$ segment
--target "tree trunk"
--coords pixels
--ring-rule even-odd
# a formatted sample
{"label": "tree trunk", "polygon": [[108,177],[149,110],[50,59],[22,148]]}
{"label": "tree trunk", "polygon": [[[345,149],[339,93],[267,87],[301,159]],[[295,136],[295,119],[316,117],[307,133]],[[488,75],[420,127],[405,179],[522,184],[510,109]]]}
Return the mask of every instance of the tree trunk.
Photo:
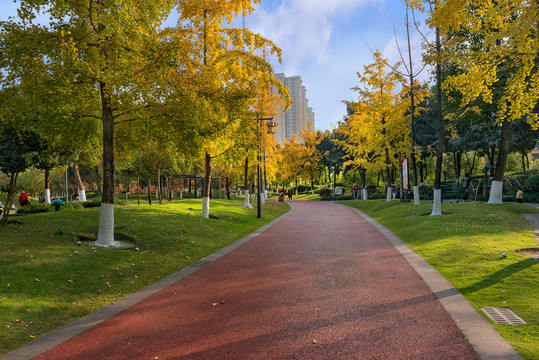
{"label": "tree trunk", "polygon": [[49,169],[45,169],[45,201],[48,205],[49,204],[51,203],[50,190],[50,171]]}
{"label": "tree trunk", "polygon": [[168,176],[168,186],[167,184],[168,190],[168,200],[171,201],[172,201],[173,195],[173,179],[171,175],[169,178]]}
{"label": "tree trunk", "polygon": [[201,216],[205,218],[209,218],[209,209],[210,201],[209,201],[211,182],[211,158],[210,154],[206,152],[205,155],[205,173],[204,182],[203,195],[202,212]]}
{"label": "tree trunk", "polygon": [[506,166],[507,162],[507,157],[509,152],[509,148],[511,129],[511,123],[507,120],[502,122],[502,127],[500,143],[498,156],[496,166],[495,173],[492,184],[491,191],[488,203],[491,204],[501,204],[502,202],[503,190],[503,180]]}
{"label": "tree trunk", "polygon": [[255,208],[250,204],[249,191],[248,172],[249,161],[248,157],[245,158],[244,173],[244,185],[245,199],[243,207],[251,208]]}
{"label": "tree trunk", "polygon": [[148,197],[149,205],[152,205],[152,201],[151,188],[151,179],[148,179]]}
{"label": "tree trunk", "polygon": [[74,167],[73,165],[74,170],[74,174],[77,184],[79,195],[80,201],[86,201],[86,196],[85,189],[84,185],[80,176],[80,173],[78,167],[78,163],[74,163]]}
{"label": "tree trunk", "polygon": [[159,204],[160,205],[162,205],[162,182],[161,177],[160,168],[158,168],[158,174],[157,189],[157,193]]}
{"label": "tree trunk", "polygon": [[442,215],[441,206],[441,177],[444,146],[444,123],[442,111],[442,92],[441,85],[442,87],[441,72],[441,49],[440,32],[439,28],[436,28],[436,53],[438,58],[436,65],[436,95],[437,103],[436,107],[437,129],[436,167],[435,172],[435,178],[433,190],[434,199],[433,200],[433,207],[431,215]]}
{"label": "tree trunk", "polygon": [[230,178],[226,177],[225,187],[226,191],[227,200],[231,200],[230,190],[230,186],[229,179]]}
{"label": "tree trunk", "polygon": [[137,176],[137,204],[140,205],[140,177],[138,173]]}
{"label": "tree trunk", "polygon": [[115,245],[114,236],[114,177],[115,173],[114,156],[114,121],[113,112],[110,99],[110,94],[108,94],[105,83],[100,82],[100,91],[102,106],[103,140],[103,185],[102,202],[100,210],[99,228],[97,241],[94,243],[99,246],[109,247]]}
{"label": "tree trunk", "polygon": [[457,179],[460,179],[461,173],[462,157],[462,153],[461,151],[457,151],[453,153],[454,159],[454,161],[456,169],[456,175]]}
{"label": "tree trunk", "polygon": [[386,201],[391,201],[392,190],[391,185],[392,187],[392,174],[390,162],[389,153],[389,149],[385,147],[386,165],[387,178],[386,181]]}
{"label": "tree trunk", "polygon": [[10,176],[10,182],[7,197],[6,202],[2,216],[2,226],[6,226],[8,222],[8,217],[10,210],[11,206],[13,202],[15,191],[16,182],[18,177],[18,173],[12,173]]}
{"label": "tree trunk", "polygon": [[413,70],[413,64],[412,60],[409,30],[408,8],[407,6],[406,13],[406,19],[407,35],[409,62],[409,69],[408,67],[410,82],[410,94],[411,106],[410,110],[411,114],[410,128],[411,136],[411,148],[410,163],[412,170],[413,191],[414,197],[414,205],[420,205],[418,182],[417,169],[415,150],[416,141],[415,138],[415,95],[414,90],[415,86],[415,82]]}

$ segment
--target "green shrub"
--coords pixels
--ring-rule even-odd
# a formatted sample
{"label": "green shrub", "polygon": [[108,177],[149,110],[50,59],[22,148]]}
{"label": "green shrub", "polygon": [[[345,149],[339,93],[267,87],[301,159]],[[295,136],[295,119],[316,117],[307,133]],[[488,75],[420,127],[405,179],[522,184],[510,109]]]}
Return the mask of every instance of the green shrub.
{"label": "green shrub", "polygon": [[[89,201],[83,202],[81,203],[84,208],[100,207],[101,205],[101,199],[100,201],[92,200],[93,201]],[[126,200],[115,200],[114,204],[120,206],[128,205],[129,202]]]}
{"label": "green shrub", "polygon": [[83,205],[79,202],[70,202],[61,207],[64,209],[82,209],[83,207]]}
{"label": "green shrub", "polygon": [[531,176],[526,180],[525,185],[526,191],[531,192],[539,192],[539,174]]}
{"label": "green shrub", "polygon": [[94,200],[90,201],[82,202],[82,206],[85,208],[100,207],[101,205],[101,201],[92,201]]}
{"label": "green shrub", "polygon": [[332,195],[332,191],[330,189],[324,188],[326,189],[322,189],[319,191],[319,195],[323,198],[328,198]]}
{"label": "green shrub", "polygon": [[43,213],[53,211],[53,208],[49,205],[51,204],[43,203],[32,203],[18,209],[17,212],[19,214],[26,214]]}

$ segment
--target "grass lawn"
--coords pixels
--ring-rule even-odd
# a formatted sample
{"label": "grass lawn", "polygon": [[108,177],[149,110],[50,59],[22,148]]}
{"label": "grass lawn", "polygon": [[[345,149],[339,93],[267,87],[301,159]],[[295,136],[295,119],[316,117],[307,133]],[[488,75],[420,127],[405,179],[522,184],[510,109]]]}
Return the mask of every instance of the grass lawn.
{"label": "grass lawn", "polygon": [[[508,307],[525,320],[528,324],[516,326],[494,324],[489,320],[500,334],[526,359],[539,359],[539,261],[522,255],[517,250],[525,248],[538,248],[532,228],[522,214],[539,213],[539,209],[516,203],[492,205],[476,202],[456,204],[443,204],[442,208],[443,216],[430,216],[433,204],[424,202],[418,206],[398,201],[387,202],[382,200],[358,201],[342,201],[343,204],[362,210],[396,234],[443,275],[449,281],[474,305],[481,314],[480,306]],[[501,255],[505,252],[507,257]]]}
{"label": "grass lawn", "polygon": [[138,241],[138,250],[115,250],[75,245],[73,235],[96,236],[99,216],[99,208],[79,209],[9,218],[22,223],[0,228],[0,355],[21,346],[30,341],[79,318],[199,260],[246,235],[288,211],[289,205],[270,200],[263,206],[261,219],[256,219],[256,210],[243,208],[244,198],[235,198],[231,201],[211,200],[210,212],[223,220],[201,219],[201,200],[184,200],[148,206],[144,198],[144,205],[136,206],[136,200],[131,200],[129,205],[115,207],[115,222],[117,231],[135,237]]}

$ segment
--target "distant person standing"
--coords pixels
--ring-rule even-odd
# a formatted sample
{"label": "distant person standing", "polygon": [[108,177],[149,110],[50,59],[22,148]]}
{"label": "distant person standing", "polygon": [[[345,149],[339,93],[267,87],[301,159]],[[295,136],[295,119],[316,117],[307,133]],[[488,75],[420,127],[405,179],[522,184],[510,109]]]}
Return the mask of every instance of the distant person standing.
{"label": "distant person standing", "polygon": [[464,179],[463,185],[465,192],[465,196],[464,194],[463,200],[467,200],[469,193],[471,183],[472,179],[471,177],[471,173],[467,172]]}
{"label": "distant person standing", "polygon": [[25,190],[22,190],[18,200],[20,206],[24,206],[28,204],[29,204],[29,200],[28,195]]}
{"label": "distant person standing", "polygon": [[288,200],[292,200],[292,189],[290,189],[292,188],[288,189]]}
{"label": "distant person standing", "polygon": [[516,198],[519,203],[523,203],[523,192],[521,187],[518,187],[516,195]]}
{"label": "distant person standing", "polygon": [[353,190],[353,197],[354,199],[358,199],[359,198],[358,196],[359,188],[357,183],[354,183]]}

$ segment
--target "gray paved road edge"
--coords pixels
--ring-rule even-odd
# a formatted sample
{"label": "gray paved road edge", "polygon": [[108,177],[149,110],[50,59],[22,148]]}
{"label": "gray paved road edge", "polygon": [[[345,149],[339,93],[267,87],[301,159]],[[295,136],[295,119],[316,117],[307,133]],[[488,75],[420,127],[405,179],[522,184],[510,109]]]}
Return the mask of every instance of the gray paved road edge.
{"label": "gray paved road edge", "polygon": [[383,234],[398,250],[414,268],[432,290],[458,327],[482,360],[522,360],[522,358],[514,349],[476,310],[464,297],[463,295],[444,278],[429,264],[398,237],[385,227],[360,210],[350,207]]}
{"label": "gray paved road edge", "polygon": [[121,299],[110,305],[95,311],[69,324],[62,327],[0,357],[1,360],[28,360],[87,330],[101,322],[140,302],[165,288],[190,275],[212,262],[231,252],[251,240],[271,227],[275,224],[294,212],[296,208],[288,201],[291,208],[289,211],[253,232],[195,263],[190,265],[171,275]]}

